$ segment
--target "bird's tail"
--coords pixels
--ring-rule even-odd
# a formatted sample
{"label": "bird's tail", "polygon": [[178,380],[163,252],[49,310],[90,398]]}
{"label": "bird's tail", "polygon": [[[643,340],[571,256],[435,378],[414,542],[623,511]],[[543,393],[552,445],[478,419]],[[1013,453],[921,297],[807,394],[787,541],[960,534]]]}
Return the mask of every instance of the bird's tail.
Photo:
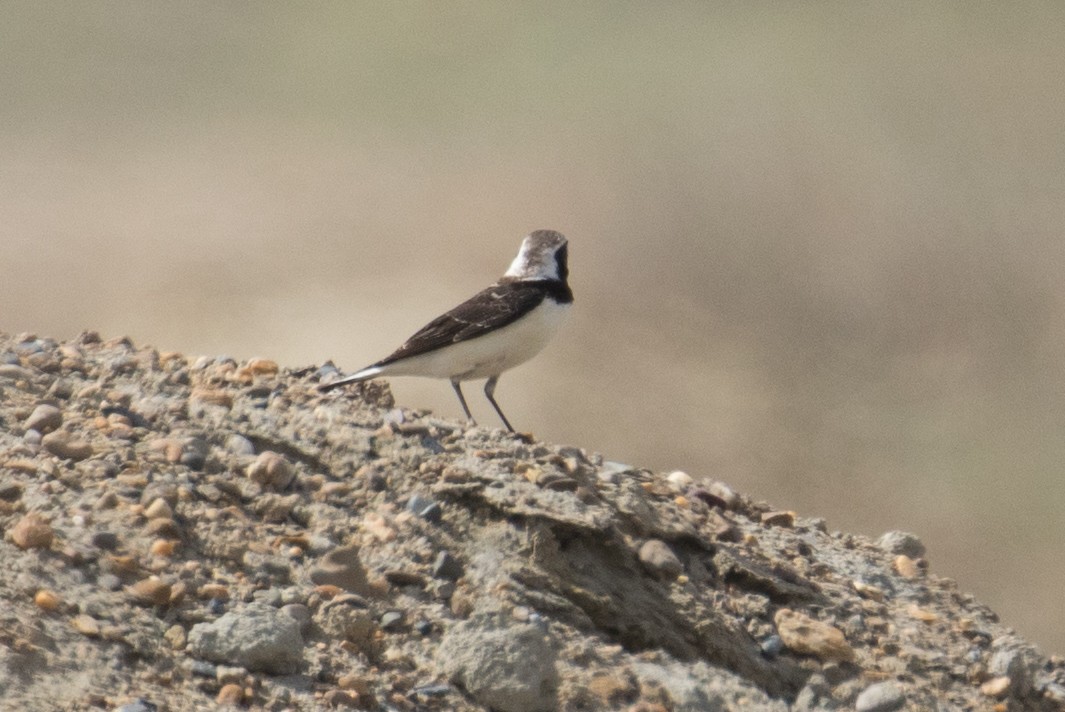
{"label": "bird's tail", "polygon": [[358,383],[375,377],[381,373],[383,369],[377,366],[370,366],[348,376],[318,386],[318,390],[322,392],[326,392],[342,386],[354,383]]}

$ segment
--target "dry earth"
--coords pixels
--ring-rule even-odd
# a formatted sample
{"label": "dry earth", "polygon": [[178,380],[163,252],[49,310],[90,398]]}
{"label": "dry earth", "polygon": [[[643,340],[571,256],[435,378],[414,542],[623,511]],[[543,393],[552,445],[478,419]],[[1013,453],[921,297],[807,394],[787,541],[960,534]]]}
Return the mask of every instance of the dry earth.
{"label": "dry earth", "polygon": [[952,581],[934,575],[918,537],[894,531],[873,542],[749,499],[711,478],[645,471],[581,450],[396,408],[382,381],[323,397],[314,387],[333,367],[282,370],[268,360],[194,359],[85,333],[73,342],[0,334],[0,601],[0,708],[15,710],[195,710],[229,705],[271,710],[625,710],[645,712],[712,710],[1055,710],[1065,706],[1065,659],[1044,657]]}

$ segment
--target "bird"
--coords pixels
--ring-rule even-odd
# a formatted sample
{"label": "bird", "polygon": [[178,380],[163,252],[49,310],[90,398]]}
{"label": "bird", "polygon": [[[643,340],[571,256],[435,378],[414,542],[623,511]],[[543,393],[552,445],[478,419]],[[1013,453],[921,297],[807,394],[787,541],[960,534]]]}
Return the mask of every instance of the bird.
{"label": "bird", "polygon": [[502,277],[490,286],[425,325],[390,355],[350,375],[319,385],[319,390],[324,392],[381,376],[414,376],[449,379],[467,419],[476,425],[461,388],[463,381],[486,379],[484,393],[508,430],[516,432],[493,396],[502,373],[525,362],[540,352],[562,324],[573,303],[573,294],[568,282],[568,241],[561,233],[551,230],[535,230],[525,237],[517,254]]}

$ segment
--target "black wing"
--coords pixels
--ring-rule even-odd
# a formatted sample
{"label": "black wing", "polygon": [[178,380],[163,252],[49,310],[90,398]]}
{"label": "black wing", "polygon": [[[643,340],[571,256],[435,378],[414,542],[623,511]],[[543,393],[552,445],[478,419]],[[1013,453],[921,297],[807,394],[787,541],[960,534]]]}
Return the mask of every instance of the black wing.
{"label": "black wing", "polygon": [[513,281],[494,284],[423,327],[392,354],[374,365],[379,366],[432,351],[451,344],[475,338],[512,323],[538,306],[550,291],[542,281]]}

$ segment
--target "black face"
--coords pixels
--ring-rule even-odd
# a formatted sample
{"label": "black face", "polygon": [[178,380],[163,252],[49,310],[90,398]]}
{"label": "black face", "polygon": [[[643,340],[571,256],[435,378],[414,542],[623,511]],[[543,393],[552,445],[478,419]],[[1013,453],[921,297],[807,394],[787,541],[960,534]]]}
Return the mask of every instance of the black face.
{"label": "black face", "polygon": [[566,282],[568,278],[568,244],[563,244],[555,253],[555,257],[558,276],[561,281]]}

